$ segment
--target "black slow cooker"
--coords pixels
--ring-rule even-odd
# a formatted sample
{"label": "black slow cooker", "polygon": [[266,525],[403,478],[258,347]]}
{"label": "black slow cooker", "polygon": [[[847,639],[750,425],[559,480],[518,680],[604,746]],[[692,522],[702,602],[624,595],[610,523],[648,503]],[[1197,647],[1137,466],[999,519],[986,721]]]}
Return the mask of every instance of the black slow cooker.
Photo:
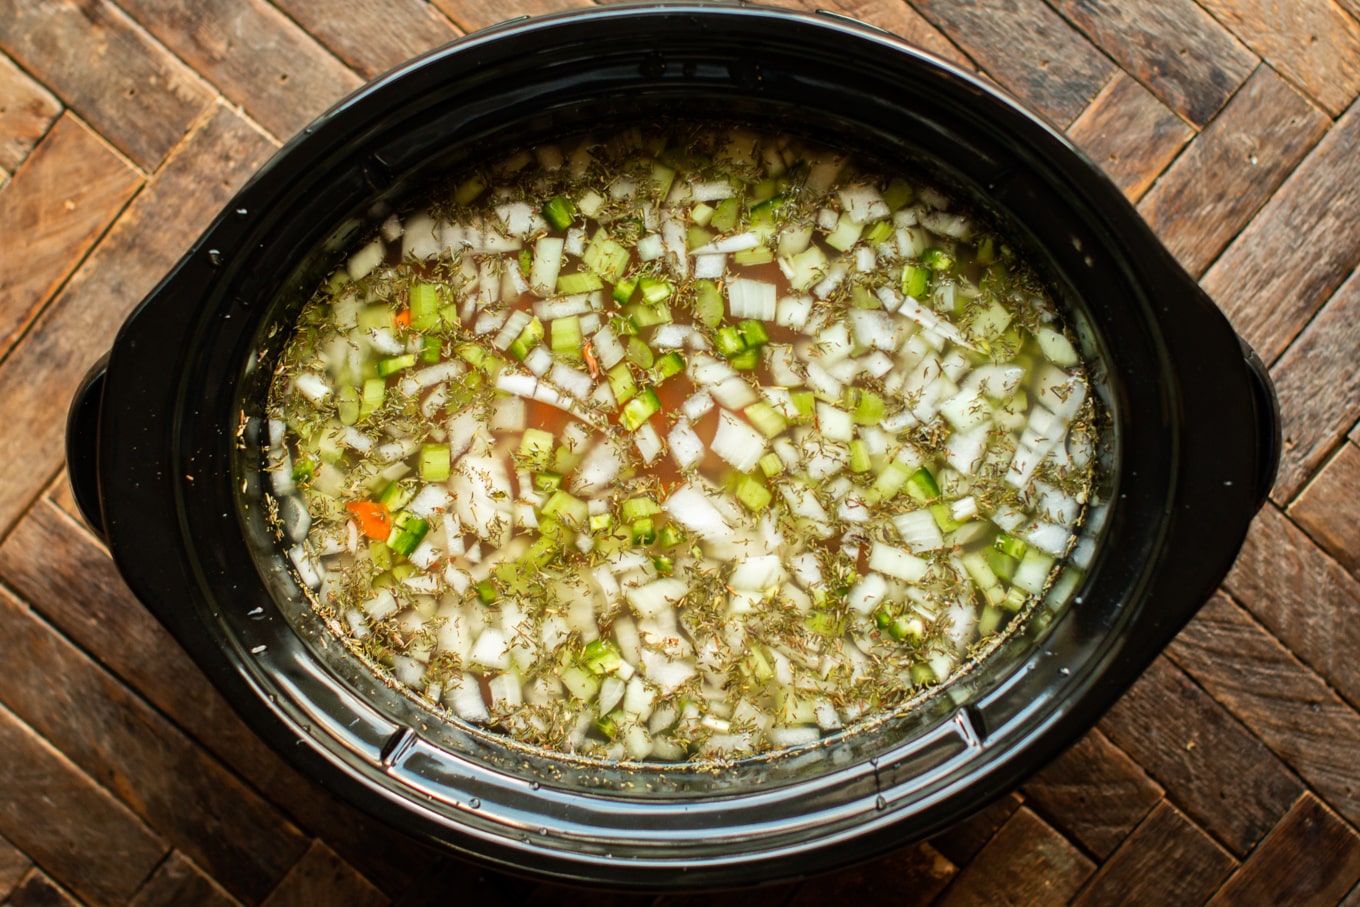
{"label": "black slow cooker", "polygon": [[[367,85],[308,127],[257,174],[123,326],[107,357],[92,370],[72,406],[68,436],[69,469],[80,509],[103,535],[126,581],[265,739],[323,785],[409,834],[513,871],[639,889],[722,887],[793,878],[862,860],[941,831],[1014,787],[1090,727],[1205,601],[1225,574],[1272,482],[1278,456],[1279,424],[1266,371],[1109,181],[1054,129],[988,84],[886,34],[839,17],[742,6],[662,5],[603,8],[508,23],[455,42]],[[291,575],[263,511],[263,408],[273,364],[299,306],[347,249],[434,181],[494,155],[590,129],[646,126],[659,118],[731,118],[844,146],[896,166],[922,166],[1006,226],[1036,263],[1096,366],[1096,385],[1109,420],[1101,490],[1082,531],[1096,552],[1077,582],[1051,598],[978,667],[874,730],[718,770],[624,768],[532,753],[436,711],[382,682],[321,627]]]}

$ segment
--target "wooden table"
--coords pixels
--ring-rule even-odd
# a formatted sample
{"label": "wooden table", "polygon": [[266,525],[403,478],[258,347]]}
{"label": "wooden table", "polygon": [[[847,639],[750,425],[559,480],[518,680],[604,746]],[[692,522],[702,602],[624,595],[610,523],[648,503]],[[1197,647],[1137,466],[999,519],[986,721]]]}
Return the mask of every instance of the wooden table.
{"label": "wooden table", "polygon": [[[1278,483],[1225,586],[1097,728],[1017,793],[941,838],[842,873],[754,894],[697,899],[692,903],[824,904],[850,894],[890,904],[1360,904],[1360,396],[1360,0],[842,0],[830,8],[881,26],[991,78],[1057,123],[1104,168],[1271,366],[1285,415],[1285,451]],[[13,905],[336,905],[470,903],[688,904],[691,899],[592,894],[500,876],[428,852],[377,826],[297,775],[244,728],[192,664],[124,588],[97,540],[79,520],[63,476],[63,413],[80,374],[109,344],[115,328],[251,172],[333,100],[417,52],[508,16],[573,5],[577,0],[197,0],[0,0],[0,520],[0,898]]]}

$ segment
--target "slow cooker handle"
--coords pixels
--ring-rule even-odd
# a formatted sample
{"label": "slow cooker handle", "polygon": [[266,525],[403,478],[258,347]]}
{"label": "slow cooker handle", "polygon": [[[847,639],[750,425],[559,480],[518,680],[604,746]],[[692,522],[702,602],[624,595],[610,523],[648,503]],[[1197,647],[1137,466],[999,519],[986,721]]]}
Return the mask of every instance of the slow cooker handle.
{"label": "slow cooker handle", "polygon": [[1278,399],[1268,368],[1253,349],[1243,339],[1241,343],[1248,370],[1257,417],[1260,421],[1260,442],[1261,448],[1258,464],[1257,487],[1257,507],[1264,505],[1274,485],[1282,452],[1282,437],[1281,420]]}
{"label": "slow cooker handle", "polygon": [[88,371],[81,381],[68,411],[66,436],[66,456],[68,477],[76,504],[85,520],[102,539],[107,540],[100,500],[98,473],[98,455],[99,427],[109,356],[106,352]]}

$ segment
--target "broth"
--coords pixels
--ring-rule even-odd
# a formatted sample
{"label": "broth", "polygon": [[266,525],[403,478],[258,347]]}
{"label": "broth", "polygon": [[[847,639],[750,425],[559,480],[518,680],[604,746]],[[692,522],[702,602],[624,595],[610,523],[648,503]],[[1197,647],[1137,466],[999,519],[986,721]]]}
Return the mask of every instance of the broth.
{"label": "broth", "polygon": [[926,182],[858,165],[845,154],[790,138],[708,126],[541,147],[474,174],[423,208],[391,219],[316,291],[284,353],[271,389],[271,467],[279,530],[300,581],[335,633],[377,669],[438,707],[548,751],[635,762],[727,759],[799,746],[891,712],[957,673],[1042,597],[1071,549],[1092,488],[1097,417],[1085,370],[1055,306],[1004,238]]}

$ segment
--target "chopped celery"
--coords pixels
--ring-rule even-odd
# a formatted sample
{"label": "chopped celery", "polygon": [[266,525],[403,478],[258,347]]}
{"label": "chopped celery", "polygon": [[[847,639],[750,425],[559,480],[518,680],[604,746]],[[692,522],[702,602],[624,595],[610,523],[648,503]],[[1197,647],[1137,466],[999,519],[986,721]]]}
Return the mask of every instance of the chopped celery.
{"label": "chopped celery", "polygon": [[620,277],[615,283],[611,295],[614,301],[622,305],[627,304],[634,294],[638,281],[637,277]]}
{"label": "chopped celery", "polygon": [[936,248],[931,248],[924,251],[919,259],[923,265],[933,271],[943,271],[952,268],[955,262],[954,257],[944,249]]}
{"label": "chopped celery", "polygon": [[435,336],[427,336],[422,339],[421,344],[420,361],[425,364],[435,364],[441,361],[443,357],[443,345],[439,337]]}
{"label": "chopped celery", "polygon": [[593,640],[586,645],[580,663],[589,670],[596,674],[612,673],[622,665],[622,659],[620,653],[613,643],[602,638]]}
{"label": "chopped celery", "polygon": [[882,396],[876,392],[865,388],[846,388],[844,401],[847,408],[851,410],[855,424],[869,426],[880,424],[886,412],[886,404]]}
{"label": "chopped celery", "polygon": [[903,266],[901,289],[904,295],[917,299],[924,299],[927,293],[930,275],[929,269],[921,266],[907,264]]}
{"label": "chopped celery", "polygon": [[743,250],[733,253],[732,258],[735,264],[748,267],[756,265],[767,264],[774,261],[774,251],[764,246],[757,246],[750,249]]}
{"label": "chopped celery", "polygon": [[412,353],[402,354],[402,355],[379,360],[377,364],[377,373],[379,377],[386,377],[408,368],[413,367],[416,362],[416,355]]}
{"label": "chopped celery", "polygon": [[747,350],[747,344],[737,326],[728,325],[720,328],[715,332],[714,341],[714,347],[720,354],[730,359]]}
{"label": "chopped celery", "polygon": [[761,364],[760,347],[751,347],[734,356],[729,359],[729,363],[733,369],[741,371],[755,371]]}
{"label": "chopped celery", "polygon": [[768,452],[762,456],[758,462],[758,465],[763,473],[768,477],[772,477],[784,473],[785,467],[783,462],[778,455],[772,452]]}
{"label": "chopped celery", "polygon": [[440,320],[438,295],[436,286],[427,282],[412,285],[408,294],[408,302],[411,319],[410,326],[412,330],[423,332],[431,330],[437,326]]}
{"label": "chopped celery", "polygon": [[569,198],[559,195],[549,200],[543,207],[541,212],[545,220],[555,229],[559,231],[564,231],[570,227],[577,214],[577,207]]}
{"label": "chopped celery", "polygon": [[1005,533],[999,533],[996,537],[993,544],[996,550],[1014,559],[1018,560],[1024,556],[1028,546],[1024,541]]}
{"label": "chopped celery", "polygon": [[508,351],[517,359],[522,361],[533,348],[538,345],[544,335],[543,325],[537,317],[532,317],[520,334],[510,345]]}
{"label": "chopped celery", "polygon": [[940,495],[940,489],[932,473],[926,467],[922,467],[913,472],[906,483],[906,489],[911,497],[919,503],[925,503],[936,500]]}
{"label": "chopped celery", "polygon": [[713,215],[709,222],[709,226],[720,233],[728,233],[735,229],[739,221],[741,209],[740,201],[736,196],[721,201],[717,206]]}
{"label": "chopped celery", "polygon": [[419,463],[419,472],[422,479],[427,482],[443,482],[449,478],[451,471],[450,445],[442,443],[428,443],[422,446]]}
{"label": "chopped celery", "polygon": [[644,517],[631,522],[630,535],[632,544],[639,546],[650,545],[656,541],[657,535],[654,520],[650,517]]}
{"label": "chopped celery", "polygon": [[722,293],[717,284],[711,280],[703,279],[694,282],[694,317],[702,324],[710,328],[716,328],[722,321],[725,311]]}
{"label": "chopped celery", "polygon": [[659,383],[684,371],[685,363],[683,356],[677,351],[673,350],[657,358],[652,369],[654,380]]}
{"label": "chopped celery", "polygon": [[643,369],[649,369],[654,365],[655,355],[651,348],[638,336],[629,336],[626,345],[626,355],[629,361]]}
{"label": "chopped celery", "polygon": [[553,434],[545,430],[530,427],[525,429],[522,435],[518,453],[523,464],[530,469],[537,470],[546,469],[551,460],[555,442]]}
{"label": "chopped celery", "polygon": [[385,395],[386,382],[384,378],[369,378],[364,381],[358,417],[361,420],[374,412],[382,405]]}
{"label": "chopped celery", "polygon": [[581,359],[584,345],[584,337],[581,329],[579,316],[573,315],[554,319],[551,323],[551,349],[554,354],[564,358],[577,360]]}
{"label": "chopped celery", "polygon": [[615,400],[621,405],[633,397],[637,390],[637,386],[627,362],[620,362],[606,371],[606,377]]}
{"label": "chopped celery", "polygon": [[393,530],[386,543],[388,547],[403,557],[409,556],[419,545],[429,531],[429,523],[424,519],[404,513],[399,513],[393,520]]}
{"label": "chopped celery", "polygon": [[343,425],[354,425],[360,417],[362,403],[359,390],[351,385],[346,385],[339,390],[336,396],[338,417]]}
{"label": "chopped celery", "polygon": [[773,438],[782,433],[787,427],[788,423],[784,416],[767,401],[759,401],[746,407],[743,412],[750,424],[763,434],[767,438]]}
{"label": "chopped celery", "polygon": [[755,319],[742,320],[737,327],[742,339],[747,347],[755,347],[763,345],[769,341],[769,335],[763,323]]}
{"label": "chopped celery", "polygon": [[849,448],[850,454],[849,467],[852,472],[861,473],[869,471],[872,467],[872,462],[868,449],[863,440],[856,438],[850,442]]}
{"label": "chopped celery", "polygon": [[662,508],[652,497],[640,496],[631,498],[623,502],[620,511],[620,516],[623,521],[630,523],[644,517],[648,517],[662,512]]}
{"label": "chopped celery", "polygon": [[772,494],[759,479],[750,475],[742,475],[737,481],[734,490],[734,495],[745,507],[753,512],[759,512],[768,507],[772,500]]}
{"label": "chopped celery", "polygon": [[654,390],[650,388],[645,388],[639,394],[628,401],[621,410],[621,422],[628,431],[634,431],[661,409],[660,402]]}
{"label": "chopped celery", "polygon": [[566,274],[559,274],[556,281],[556,292],[560,295],[572,295],[591,292],[603,288],[603,282],[599,274],[588,271]]}
{"label": "chopped celery", "polygon": [[664,279],[644,275],[639,280],[638,286],[645,301],[652,304],[663,302],[672,295],[674,288],[670,282]]}
{"label": "chopped celery", "polygon": [[913,200],[915,196],[915,192],[911,185],[901,178],[893,178],[883,192],[883,198],[889,209],[895,212],[899,209]]}
{"label": "chopped celery", "polygon": [[583,527],[587,525],[589,516],[587,503],[559,488],[548,499],[542,506],[539,512],[541,516],[551,517],[572,527]]}

